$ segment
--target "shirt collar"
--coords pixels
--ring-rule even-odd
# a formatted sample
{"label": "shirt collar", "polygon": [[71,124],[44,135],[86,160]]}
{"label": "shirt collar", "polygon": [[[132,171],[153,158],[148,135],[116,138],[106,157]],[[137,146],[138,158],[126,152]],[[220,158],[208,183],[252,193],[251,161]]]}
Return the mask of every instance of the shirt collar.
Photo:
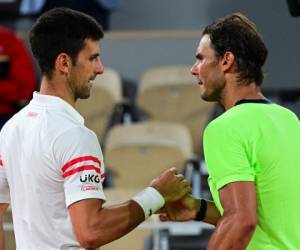
{"label": "shirt collar", "polygon": [[46,95],[35,92],[33,93],[33,98],[31,101],[32,104],[40,106],[52,108],[56,108],[62,110],[64,110],[66,112],[79,122],[79,123],[84,124],[84,119],[76,109],[67,102],[62,99],[62,98],[56,96],[50,95]]}
{"label": "shirt collar", "polygon": [[235,106],[245,103],[255,103],[268,104],[272,104],[272,102],[270,100],[266,99],[242,99],[238,101],[237,101],[234,106]]}

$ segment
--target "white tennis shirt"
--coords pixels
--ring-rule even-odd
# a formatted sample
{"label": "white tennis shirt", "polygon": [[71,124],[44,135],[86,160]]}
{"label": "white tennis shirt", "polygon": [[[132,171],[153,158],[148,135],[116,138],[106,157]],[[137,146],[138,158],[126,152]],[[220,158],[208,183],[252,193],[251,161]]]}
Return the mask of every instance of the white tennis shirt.
{"label": "white tennis shirt", "polygon": [[74,234],[70,218],[67,209],[69,205],[77,201],[89,198],[93,198],[105,200],[102,185],[104,174],[103,156],[95,133],[84,126],[84,120],[74,108],[59,97],[44,95],[34,93],[32,101],[23,109],[7,122],[0,134],[0,203],[10,203],[12,208],[15,236],[18,250],[80,249],[79,244]]}

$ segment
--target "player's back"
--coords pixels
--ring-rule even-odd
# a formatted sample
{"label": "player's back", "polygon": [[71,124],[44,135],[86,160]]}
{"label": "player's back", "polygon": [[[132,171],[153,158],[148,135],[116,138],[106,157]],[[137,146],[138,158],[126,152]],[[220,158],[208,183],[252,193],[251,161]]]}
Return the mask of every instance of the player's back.
{"label": "player's back", "polygon": [[[1,153],[8,183],[10,192],[11,202],[16,239],[17,249],[58,249],[73,246],[77,249],[78,243],[73,233],[72,226],[65,204],[64,183],[62,174],[58,169],[58,165],[53,150],[53,145],[60,134],[69,129],[78,125],[65,113],[54,108],[38,105],[33,101],[18,113],[6,124],[1,132]],[[60,243],[67,243],[65,246]]]}

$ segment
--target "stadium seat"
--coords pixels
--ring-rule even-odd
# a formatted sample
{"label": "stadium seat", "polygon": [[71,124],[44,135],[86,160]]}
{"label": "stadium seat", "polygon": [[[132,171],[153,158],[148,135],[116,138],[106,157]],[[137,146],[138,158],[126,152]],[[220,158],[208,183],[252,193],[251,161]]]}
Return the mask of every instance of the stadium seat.
{"label": "stadium seat", "polygon": [[135,123],[128,125],[118,125],[114,127],[109,131],[106,143],[104,154],[106,165],[114,172],[114,186],[117,188],[142,188],[148,185],[150,181],[164,170],[170,167],[176,167],[179,169],[184,166],[185,162],[192,156],[192,144],[190,134],[187,128],[179,124],[163,122],[143,122],[141,123]]}

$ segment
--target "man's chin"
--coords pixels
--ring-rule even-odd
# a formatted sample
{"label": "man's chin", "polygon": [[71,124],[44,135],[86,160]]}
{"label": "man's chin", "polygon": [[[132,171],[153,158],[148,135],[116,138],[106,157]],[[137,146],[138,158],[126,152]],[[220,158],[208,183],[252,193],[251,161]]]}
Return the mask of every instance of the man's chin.
{"label": "man's chin", "polygon": [[87,91],[83,93],[80,93],[80,95],[78,95],[78,99],[88,99],[90,96],[90,91]]}
{"label": "man's chin", "polygon": [[88,99],[90,96],[90,92],[89,94],[83,95],[78,98],[80,99]]}
{"label": "man's chin", "polygon": [[201,96],[202,100],[203,100],[207,102],[217,102],[218,100],[219,99],[214,96],[207,95],[206,96],[204,92],[202,95],[201,93]]}

